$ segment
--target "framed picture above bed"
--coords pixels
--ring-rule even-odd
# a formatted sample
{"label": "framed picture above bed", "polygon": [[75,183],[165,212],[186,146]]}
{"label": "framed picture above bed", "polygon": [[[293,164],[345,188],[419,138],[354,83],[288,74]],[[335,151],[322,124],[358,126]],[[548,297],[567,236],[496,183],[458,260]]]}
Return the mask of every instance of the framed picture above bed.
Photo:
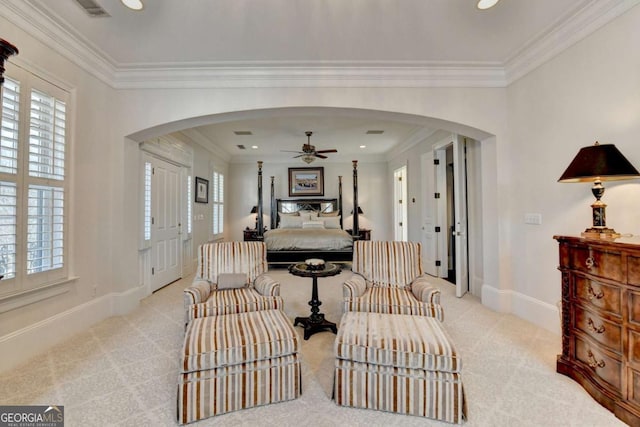
{"label": "framed picture above bed", "polygon": [[289,196],[324,196],[324,167],[313,167],[311,168],[289,168]]}

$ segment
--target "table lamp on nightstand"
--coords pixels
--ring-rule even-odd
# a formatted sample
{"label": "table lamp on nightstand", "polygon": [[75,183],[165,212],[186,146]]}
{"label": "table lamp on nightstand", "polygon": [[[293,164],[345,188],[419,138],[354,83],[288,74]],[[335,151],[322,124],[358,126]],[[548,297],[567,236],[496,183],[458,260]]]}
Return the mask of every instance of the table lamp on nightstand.
{"label": "table lamp on nightstand", "polygon": [[586,229],[583,235],[587,236],[615,238],[620,236],[614,229],[606,227],[605,203],[601,201],[605,189],[601,181],[610,181],[640,178],[640,174],[637,170],[622,154],[613,144],[600,144],[596,141],[594,145],[581,148],[576,156],[557,182],[593,182],[592,192],[597,200],[592,204],[593,226]]}

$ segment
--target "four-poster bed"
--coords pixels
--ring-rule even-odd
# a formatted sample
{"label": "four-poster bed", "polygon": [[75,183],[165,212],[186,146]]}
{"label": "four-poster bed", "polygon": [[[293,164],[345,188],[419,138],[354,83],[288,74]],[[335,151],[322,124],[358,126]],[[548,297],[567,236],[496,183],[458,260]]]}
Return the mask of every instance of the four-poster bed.
{"label": "four-poster bed", "polygon": [[[304,197],[282,199],[276,198],[274,183],[275,177],[271,176],[271,194],[270,201],[271,229],[262,234],[262,162],[258,162],[258,206],[259,226],[258,230],[267,246],[267,261],[271,264],[289,264],[303,261],[309,258],[320,258],[326,261],[339,262],[352,262],[353,241],[359,237],[357,214],[354,215],[352,234],[347,233],[343,228],[342,176],[338,176],[338,198],[328,198]],[[353,161],[354,193],[354,212],[357,212],[357,161]]]}

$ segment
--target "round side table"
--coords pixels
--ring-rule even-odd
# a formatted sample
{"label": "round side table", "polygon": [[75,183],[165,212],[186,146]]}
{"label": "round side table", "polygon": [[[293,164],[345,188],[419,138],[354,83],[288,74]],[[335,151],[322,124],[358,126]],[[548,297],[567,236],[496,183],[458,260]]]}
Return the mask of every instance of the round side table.
{"label": "round side table", "polygon": [[326,262],[323,269],[311,269],[304,263],[300,263],[289,266],[289,272],[294,275],[301,277],[312,277],[312,295],[311,299],[308,303],[311,307],[311,313],[309,317],[296,317],[294,326],[301,325],[304,327],[304,339],[308,340],[310,336],[317,332],[323,331],[328,329],[337,335],[337,329],[336,324],[325,319],[324,314],[320,312],[319,306],[321,305],[318,295],[318,289],[317,282],[319,277],[327,277],[334,276],[340,273],[341,269],[338,265]]}

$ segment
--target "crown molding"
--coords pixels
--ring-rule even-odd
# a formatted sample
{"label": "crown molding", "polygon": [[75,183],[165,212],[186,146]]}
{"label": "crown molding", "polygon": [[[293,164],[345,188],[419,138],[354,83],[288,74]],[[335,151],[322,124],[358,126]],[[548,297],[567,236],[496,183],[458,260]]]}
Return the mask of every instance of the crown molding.
{"label": "crown molding", "polygon": [[119,69],[116,73],[114,86],[118,89],[149,88],[214,88],[261,87],[461,87],[505,87],[504,72],[500,64],[490,63],[436,63],[388,61],[384,62],[311,62],[299,63],[284,61],[283,62],[211,63],[187,67],[135,68]]}
{"label": "crown molding", "polygon": [[507,86],[516,81],[579,41],[585,38],[600,28],[640,3],[640,0],[588,0],[583,7],[579,7],[560,19],[517,52],[505,60],[504,65]]}
{"label": "crown molding", "polygon": [[108,85],[113,86],[113,79],[116,69],[112,62],[107,59],[103,53],[99,53],[94,49],[89,48],[86,41],[82,41],[78,37],[67,30],[50,16],[32,5],[27,1],[18,1],[0,0],[0,15],[35,38]]}
{"label": "crown molding", "polygon": [[118,64],[66,25],[61,17],[47,12],[46,6],[33,4],[31,0],[18,1],[0,0],[0,15],[100,80],[116,89],[191,88],[328,87],[506,87],[577,42],[638,4],[640,0],[584,0],[573,11],[562,17],[518,51],[506,58],[504,62],[424,62],[419,61],[293,62],[266,62],[262,61],[177,64]]}

